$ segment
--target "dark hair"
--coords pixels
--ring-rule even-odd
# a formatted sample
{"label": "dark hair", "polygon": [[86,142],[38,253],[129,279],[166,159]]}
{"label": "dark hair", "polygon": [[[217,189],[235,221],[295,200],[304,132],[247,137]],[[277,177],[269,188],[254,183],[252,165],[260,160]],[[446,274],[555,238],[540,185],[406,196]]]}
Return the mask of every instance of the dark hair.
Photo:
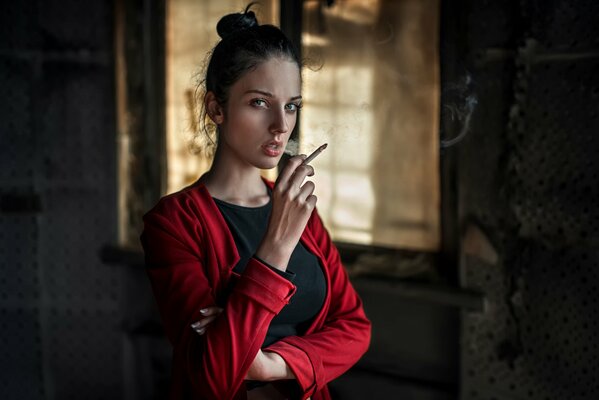
{"label": "dark hair", "polygon": [[274,56],[287,58],[296,63],[300,68],[301,64],[297,53],[293,45],[280,29],[272,25],[259,25],[254,12],[249,10],[255,3],[250,3],[243,13],[228,14],[221,18],[216,27],[217,32],[222,39],[214,48],[207,68],[205,80],[206,90],[214,92],[218,102],[224,105],[227,101],[229,88],[247,72],[253,69],[260,63]]}
{"label": "dark hair", "polygon": [[[294,62],[301,68],[301,62],[295,47],[279,28],[269,24],[259,25],[254,12],[249,9],[256,3],[250,3],[242,13],[234,13],[223,16],[219,21],[216,28],[221,40],[212,50],[206,71],[205,79],[199,84],[204,86],[202,95],[211,90],[219,103],[223,106],[227,103],[230,87],[246,73],[253,69],[259,64],[273,57],[282,57]],[[210,137],[210,133],[207,127],[206,110],[202,107],[200,114],[200,129]],[[203,101],[198,101],[199,105],[203,105]]]}

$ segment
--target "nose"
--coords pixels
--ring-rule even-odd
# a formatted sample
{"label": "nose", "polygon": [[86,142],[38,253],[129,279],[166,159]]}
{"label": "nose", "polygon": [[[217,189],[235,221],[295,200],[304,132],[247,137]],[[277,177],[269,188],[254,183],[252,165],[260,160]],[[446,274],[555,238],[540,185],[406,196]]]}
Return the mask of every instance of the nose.
{"label": "nose", "polygon": [[271,122],[270,131],[275,134],[286,133],[289,131],[289,123],[288,119],[284,109],[282,110],[277,110],[273,111],[273,117]]}

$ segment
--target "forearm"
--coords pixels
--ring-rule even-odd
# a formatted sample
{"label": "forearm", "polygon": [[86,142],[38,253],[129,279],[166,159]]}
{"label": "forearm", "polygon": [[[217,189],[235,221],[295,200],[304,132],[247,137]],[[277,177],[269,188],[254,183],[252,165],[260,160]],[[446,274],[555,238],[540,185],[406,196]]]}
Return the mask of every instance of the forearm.
{"label": "forearm", "polygon": [[[189,325],[203,316],[199,310],[215,300],[205,295],[200,296],[195,293],[209,293],[209,287],[203,275],[194,280],[200,268],[194,263],[177,264],[175,268],[150,268],[149,272],[164,321],[182,368],[187,372],[195,395],[202,398],[232,398],[232,394],[242,385],[244,376],[255,355],[259,351],[272,318],[288,303],[295,289],[291,283],[258,261],[251,259],[244,272],[237,280],[223,307],[223,313],[213,320],[201,337]],[[227,359],[228,363],[223,363],[222,359]]]}
{"label": "forearm", "polygon": [[248,372],[246,378],[247,380],[270,381],[290,379],[295,379],[295,376],[283,358],[279,354],[271,352],[264,352],[260,350],[257,355]]}
{"label": "forearm", "polygon": [[257,249],[255,254],[257,258],[273,267],[282,271],[286,271],[293,249],[290,250],[271,239],[265,237]]}

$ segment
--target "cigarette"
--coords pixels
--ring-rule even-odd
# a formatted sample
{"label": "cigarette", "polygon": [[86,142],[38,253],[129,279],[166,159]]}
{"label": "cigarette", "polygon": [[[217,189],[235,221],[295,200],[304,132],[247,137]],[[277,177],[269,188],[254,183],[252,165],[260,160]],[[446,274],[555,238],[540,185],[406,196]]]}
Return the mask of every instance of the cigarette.
{"label": "cigarette", "polygon": [[303,161],[302,165],[306,165],[319,155],[323,150],[327,148],[328,144],[327,142],[319,147],[312,153]]}

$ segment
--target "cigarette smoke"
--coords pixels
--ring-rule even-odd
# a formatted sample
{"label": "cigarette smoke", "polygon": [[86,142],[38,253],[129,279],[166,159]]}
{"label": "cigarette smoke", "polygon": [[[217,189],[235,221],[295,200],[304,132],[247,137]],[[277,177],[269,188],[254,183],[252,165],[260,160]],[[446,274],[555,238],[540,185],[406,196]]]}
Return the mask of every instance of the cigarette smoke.
{"label": "cigarette smoke", "polygon": [[293,156],[297,155],[299,151],[299,143],[297,140],[289,139],[285,151],[284,149],[284,153]]}
{"label": "cigarette smoke", "polygon": [[[290,156],[294,156],[300,154],[300,144],[298,140],[290,139],[289,140],[285,150],[284,149],[284,153]],[[306,147],[304,148],[315,148],[312,150],[314,150],[318,147],[324,143],[314,143],[311,141],[307,141],[309,142],[304,142],[306,143]]]}
{"label": "cigarette smoke", "polygon": [[462,141],[470,131],[471,118],[478,103],[477,97],[473,92],[473,82],[471,77],[468,73],[462,81],[456,84],[447,85],[445,96],[447,100],[444,108],[444,112],[448,113],[451,121],[461,126],[458,135],[453,138],[446,140],[441,140],[441,148],[448,148]]}

